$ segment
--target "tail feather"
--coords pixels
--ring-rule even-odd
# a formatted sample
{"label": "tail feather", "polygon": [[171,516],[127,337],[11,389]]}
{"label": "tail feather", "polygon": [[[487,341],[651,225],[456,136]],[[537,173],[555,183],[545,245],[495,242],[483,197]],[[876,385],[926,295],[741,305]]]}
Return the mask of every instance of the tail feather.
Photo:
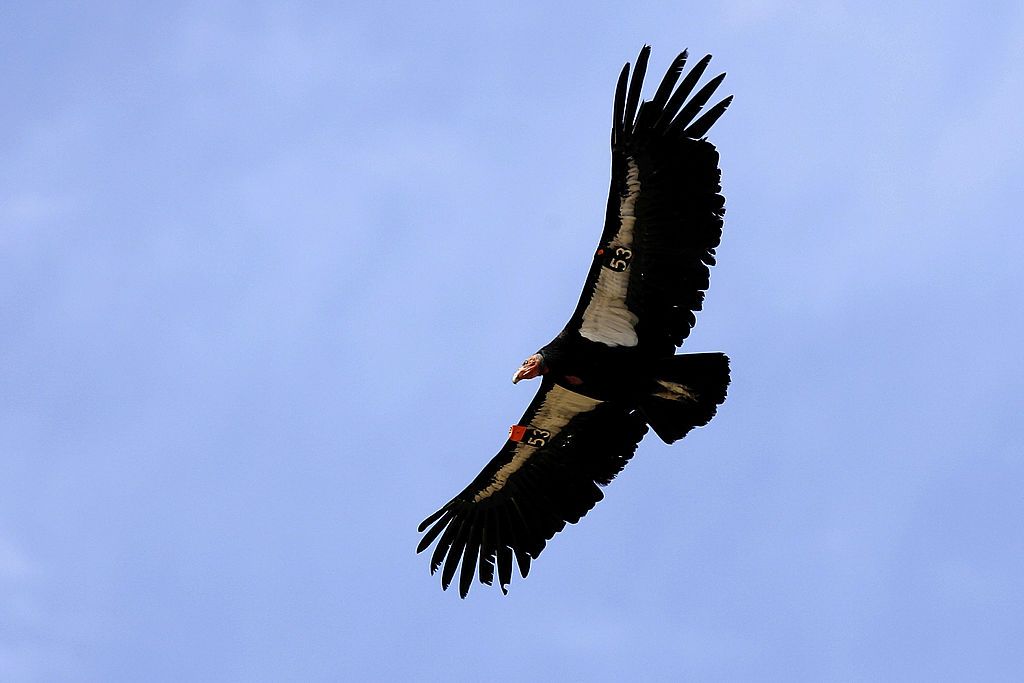
{"label": "tail feather", "polygon": [[682,438],[695,427],[706,425],[714,416],[718,406],[724,402],[729,381],[729,361],[727,355],[720,353],[679,354],[665,359],[655,373],[655,380],[650,394],[641,401],[641,410],[655,433],[666,443],[672,443]]}

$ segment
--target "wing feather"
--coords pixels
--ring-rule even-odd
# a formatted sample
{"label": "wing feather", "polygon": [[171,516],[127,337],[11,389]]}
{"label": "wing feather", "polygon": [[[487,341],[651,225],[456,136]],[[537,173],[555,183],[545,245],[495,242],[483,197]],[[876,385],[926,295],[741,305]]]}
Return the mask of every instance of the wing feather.
{"label": "wing feather", "polygon": [[625,137],[625,131],[623,126],[626,96],[626,90],[628,82],[630,69],[630,65],[627,61],[620,73],[616,88],[613,107],[612,145],[614,146],[620,143]]}
{"label": "wing feather", "polygon": [[692,138],[702,138],[713,125],[721,116],[732,102],[733,96],[730,95],[715,105],[705,113],[684,131],[684,136]]}
{"label": "wing feather", "polygon": [[640,98],[643,83],[651,50],[650,46],[645,45],[639,53],[630,83],[623,120],[623,129],[629,134],[633,130]]}
{"label": "wing feather", "polygon": [[447,589],[453,578],[463,552],[470,532],[472,528],[472,523],[475,516],[475,510],[470,510],[468,514],[458,520],[458,530],[453,539],[446,556],[442,572],[441,582],[443,589]]}
{"label": "wing feather", "polygon": [[449,510],[449,506],[445,506],[423,521],[418,528],[418,530],[421,534],[426,528],[437,520]]}
{"label": "wing feather", "polygon": [[704,106],[725,77],[724,73],[712,79],[700,89],[682,109],[679,113],[672,121],[670,125],[670,129],[681,129],[685,128]]}
{"label": "wing feather", "polygon": [[666,104],[664,110],[654,124],[654,131],[661,131],[667,128],[678,112],[696,84],[703,74],[711,60],[711,55],[706,55],[696,63]]}
{"label": "wing feather", "polygon": [[[683,71],[688,57],[688,53],[685,49],[675,59],[667,71],[653,99],[651,100],[648,112],[659,112],[663,111],[676,83]],[[647,122],[642,118],[637,125],[642,125]]]}
{"label": "wing feather", "polygon": [[460,596],[465,599],[471,585],[476,572],[477,562],[480,552],[484,525],[474,520],[462,558],[462,562],[460,580]]}
{"label": "wing feather", "polygon": [[484,518],[482,526],[482,537],[480,550],[479,579],[480,583],[487,585],[492,585],[494,575],[497,547],[500,542],[500,531],[492,508],[484,511]]}
{"label": "wing feather", "polygon": [[496,560],[499,580],[499,586],[503,593],[507,595],[507,591],[512,579],[512,570],[513,554],[511,548],[506,545],[500,545],[497,550],[497,556]]}
{"label": "wing feather", "polygon": [[[435,573],[441,566],[452,544],[454,537],[461,527],[461,521],[453,517],[446,522],[445,530],[437,544],[430,560],[430,568],[431,574]],[[429,543],[424,548],[429,547]]]}
{"label": "wing feather", "polygon": [[[433,527],[425,533],[420,543],[417,547],[417,552],[421,552],[432,543],[437,536],[446,528],[454,512],[443,509],[439,512],[448,512],[437,520]],[[423,527],[418,530],[423,533]]]}

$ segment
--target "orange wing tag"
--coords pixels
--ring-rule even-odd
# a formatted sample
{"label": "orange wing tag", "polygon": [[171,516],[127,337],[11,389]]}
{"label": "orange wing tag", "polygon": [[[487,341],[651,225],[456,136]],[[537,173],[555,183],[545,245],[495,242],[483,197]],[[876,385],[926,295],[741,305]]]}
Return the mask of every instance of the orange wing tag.
{"label": "orange wing tag", "polygon": [[526,426],[514,425],[509,429],[509,440],[515,442],[523,442],[527,445],[535,447],[541,447],[546,446],[551,436],[551,431]]}

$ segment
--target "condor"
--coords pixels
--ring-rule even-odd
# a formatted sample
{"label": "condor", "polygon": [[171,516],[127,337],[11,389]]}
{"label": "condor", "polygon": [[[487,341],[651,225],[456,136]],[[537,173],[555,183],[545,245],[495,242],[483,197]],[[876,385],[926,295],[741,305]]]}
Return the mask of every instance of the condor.
{"label": "condor", "polygon": [[461,597],[466,597],[475,576],[490,586],[496,575],[503,594],[512,581],[513,559],[524,579],[548,541],[568,523],[577,523],[603,496],[602,489],[626,466],[649,427],[667,444],[680,439],[695,427],[707,425],[724,399],[729,381],[729,359],[722,353],[675,354],[695,324],[695,312],[700,310],[722,232],[724,209],[717,150],[703,137],[732,101],[728,96],[697,117],[725,76],[718,75],[692,95],[711,58],[706,55],[681,80],[688,53],[676,57],[650,102],[640,100],[650,49],[644,46],[630,75],[630,64],[624,65],[615,92],[611,138],[612,176],[605,223],[579,302],[565,328],[549,343],[523,362],[511,381],[542,378],[538,392],[498,453],[465,489],[419,525],[422,536],[417,553],[437,542],[430,560],[431,574],[441,569],[441,585],[446,590],[458,571]]}

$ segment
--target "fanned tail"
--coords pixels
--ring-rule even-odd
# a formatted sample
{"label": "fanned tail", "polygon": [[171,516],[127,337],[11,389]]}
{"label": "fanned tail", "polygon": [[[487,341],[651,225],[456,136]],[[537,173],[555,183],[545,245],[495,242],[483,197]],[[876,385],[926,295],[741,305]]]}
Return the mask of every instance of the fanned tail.
{"label": "fanned tail", "polygon": [[641,411],[656,434],[666,443],[672,443],[682,438],[695,427],[706,425],[716,414],[717,407],[724,402],[729,381],[729,358],[723,353],[698,353],[676,355],[665,359],[656,370],[656,376],[650,394],[641,401]]}

